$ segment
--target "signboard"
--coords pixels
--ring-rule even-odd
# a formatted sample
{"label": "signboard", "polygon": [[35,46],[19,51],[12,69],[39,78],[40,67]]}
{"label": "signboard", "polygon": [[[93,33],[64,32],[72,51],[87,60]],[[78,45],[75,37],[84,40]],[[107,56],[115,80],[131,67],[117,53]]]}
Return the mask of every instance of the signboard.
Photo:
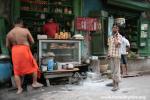
{"label": "signboard", "polygon": [[98,19],[96,18],[92,18],[82,17],[78,17],[76,20],[76,25],[75,25],[77,30],[82,31],[97,31],[98,27]]}

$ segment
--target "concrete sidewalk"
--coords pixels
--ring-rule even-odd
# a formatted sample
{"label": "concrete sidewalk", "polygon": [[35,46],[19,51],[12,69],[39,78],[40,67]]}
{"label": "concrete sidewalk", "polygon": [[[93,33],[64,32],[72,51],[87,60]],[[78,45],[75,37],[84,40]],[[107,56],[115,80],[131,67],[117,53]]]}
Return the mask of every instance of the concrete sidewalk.
{"label": "concrete sidewalk", "polygon": [[17,91],[13,91],[9,89],[11,88],[4,88],[0,90],[0,100],[150,100],[150,79],[150,75],[142,75],[144,76],[133,77],[123,78],[121,84],[120,83],[120,88],[118,91],[114,92],[111,91],[111,87],[107,87],[106,84],[111,82],[112,81],[108,79],[96,80],[97,81],[86,80],[80,85],[57,85],[49,87],[46,87],[39,89],[34,90],[30,87],[28,87],[28,90],[30,90],[19,95],[16,95],[15,92]]}

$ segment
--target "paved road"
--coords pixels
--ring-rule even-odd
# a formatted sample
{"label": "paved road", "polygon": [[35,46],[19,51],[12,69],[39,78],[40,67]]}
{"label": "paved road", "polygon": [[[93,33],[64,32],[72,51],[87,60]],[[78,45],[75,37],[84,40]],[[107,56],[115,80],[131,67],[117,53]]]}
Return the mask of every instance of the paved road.
{"label": "paved road", "polygon": [[50,87],[45,87],[41,89],[39,89],[33,90],[33,89],[29,87],[28,90],[28,92],[24,92],[24,93],[20,95],[16,95],[15,92],[16,91],[10,91],[10,89],[6,88],[1,89],[0,92],[0,100],[150,100],[150,75],[145,75],[143,76],[134,77],[124,78],[122,81],[120,85],[120,90],[113,92],[111,91],[111,87],[107,87],[106,84],[111,82],[112,81],[108,79],[96,80],[90,81],[92,80],[86,80],[82,83],[84,84],[76,85],[57,85]]}

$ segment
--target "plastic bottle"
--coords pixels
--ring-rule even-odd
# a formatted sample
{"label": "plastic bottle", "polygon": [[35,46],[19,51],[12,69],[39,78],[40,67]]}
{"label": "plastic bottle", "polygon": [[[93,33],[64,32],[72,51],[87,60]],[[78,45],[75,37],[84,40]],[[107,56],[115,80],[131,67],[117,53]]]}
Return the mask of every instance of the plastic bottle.
{"label": "plastic bottle", "polygon": [[54,66],[53,70],[57,70],[58,68],[57,62],[54,62]]}

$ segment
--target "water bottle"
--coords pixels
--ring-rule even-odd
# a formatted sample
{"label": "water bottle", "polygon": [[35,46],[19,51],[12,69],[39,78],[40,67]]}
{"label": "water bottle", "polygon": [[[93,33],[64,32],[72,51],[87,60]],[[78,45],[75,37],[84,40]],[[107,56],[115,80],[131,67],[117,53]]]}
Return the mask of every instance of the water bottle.
{"label": "water bottle", "polygon": [[54,62],[54,66],[53,70],[57,70],[58,68],[57,62]]}

